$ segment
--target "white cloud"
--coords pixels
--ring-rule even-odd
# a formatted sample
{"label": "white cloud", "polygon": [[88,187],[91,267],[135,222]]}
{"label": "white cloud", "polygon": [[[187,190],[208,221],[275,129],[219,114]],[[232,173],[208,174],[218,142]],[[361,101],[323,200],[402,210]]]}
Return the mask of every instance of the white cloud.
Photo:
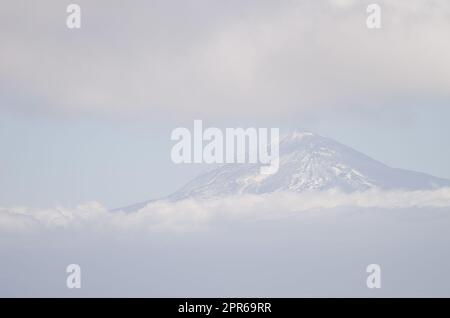
{"label": "white cloud", "polygon": [[297,194],[284,192],[262,195],[245,195],[228,197],[210,200],[197,200],[189,199],[177,202],[157,201],[151,203],[146,207],[134,213],[116,212],[111,212],[99,203],[88,203],[71,209],[67,208],[37,209],[25,208],[0,208],[0,229],[20,232],[35,229],[66,229],[130,231],[139,230],[145,231],[158,230],[190,230],[217,226],[222,223],[284,219],[306,211],[324,210],[338,208],[369,208],[392,209],[427,208],[450,208],[450,188],[443,188],[434,190],[420,191],[391,191],[371,190],[363,192],[347,193],[335,190]]}
{"label": "white cloud", "polygon": [[26,1],[27,11],[19,0],[2,5],[0,18],[7,27],[1,28],[0,77],[5,92],[23,98],[9,103],[2,102],[2,107],[22,107],[28,110],[108,115],[115,114],[132,116],[146,114],[161,116],[213,117],[238,115],[280,116],[285,117],[294,114],[318,114],[325,109],[334,108],[342,110],[356,104],[359,110],[367,110],[394,101],[421,96],[448,97],[450,82],[450,45],[447,40],[450,27],[450,3],[444,0],[426,1],[377,1],[383,9],[383,29],[369,30],[365,28],[366,3],[349,1],[296,1],[235,3],[229,7],[221,2],[201,1],[189,4],[179,1],[168,1],[145,4],[140,2],[126,7],[115,1],[79,2],[83,10],[83,28],[78,31],[64,29],[65,8],[58,2],[50,0],[33,4]]}

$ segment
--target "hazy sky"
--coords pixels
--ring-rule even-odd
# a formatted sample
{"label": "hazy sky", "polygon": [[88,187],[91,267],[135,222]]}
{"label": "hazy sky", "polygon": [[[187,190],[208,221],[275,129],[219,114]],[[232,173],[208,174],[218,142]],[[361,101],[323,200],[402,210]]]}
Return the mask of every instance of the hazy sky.
{"label": "hazy sky", "polygon": [[450,61],[450,1],[375,1],[382,6],[382,30],[368,30],[365,24],[367,1],[336,0],[332,1],[196,1],[76,1],[82,8],[82,28],[70,31],[66,26],[66,6],[74,1],[17,1],[1,4],[0,20],[0,206],[18,205],[49,206],[60,204],[68,206],[89,200],[96,200],[113,207],[166,195],[174,191],[198,172],[200,167],[188,165],[175,166],[170,160],[170,131],[181,125],[191,128],[193,119],[203,119],[206,125],[221,127],[253,126],[307,129],[338,140],[392,166],[412,169],[450,178]]}

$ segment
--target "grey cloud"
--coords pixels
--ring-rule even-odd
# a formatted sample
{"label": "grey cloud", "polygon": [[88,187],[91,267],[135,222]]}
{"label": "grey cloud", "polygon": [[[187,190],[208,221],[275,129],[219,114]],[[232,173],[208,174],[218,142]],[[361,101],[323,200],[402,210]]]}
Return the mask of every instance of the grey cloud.
{"label": "grey cloud", "polygon": [[257,115],[263,117],[318,113],[326,109],[345,111],[355,105],[361,109],[375,109],[394,99],[416,96],[440,96],[447,98],[450,85],[450,45],[447,39],[450,26],[450,4],[446,1],[378,1],[382,8],[383,29],[369,30],[365,28],[366,2],[340,1],[319,2],[315,1],[248,2],[196,1],[191,2],[175,1],[132,2],[126,5],[117,1],[79,1],[82,8],[82,29],[74,31],[65,28],[65,4],[58,1],[17,1],[2,5],[1,21],[7,26],[1,29],[2,45],[0,64],[0,81],[4,87],[14,88],[15,94],[32,96],[39,103],[3,103],[2,107],[20,107],[49,112],[131,116],[149,114],[153,116],[204,117]]}

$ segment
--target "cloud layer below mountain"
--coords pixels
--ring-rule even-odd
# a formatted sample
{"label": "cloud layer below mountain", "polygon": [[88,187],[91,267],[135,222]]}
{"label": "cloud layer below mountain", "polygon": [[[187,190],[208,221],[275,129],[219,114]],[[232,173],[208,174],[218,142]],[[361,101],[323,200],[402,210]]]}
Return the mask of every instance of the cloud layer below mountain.
{"label": "cloud layer below mountain", "polygon": [[298,194],[292,193],[276,193],[264,195],[250,195],[234,196],[209,200],[199,200],[189,199],[175,202],[161,201],[152,202],[142,209],[132,213],[118,212],[112,212],[97,202],[86,203],[75,208],[67,208],[33,209],[24,207],[6,208],[0,208],[0,228],[4,231],[24,231],[36,229],[61,229],[116,230],[120,231],[139,230],[189,230],[216,225],[226,222],[258,221],[272,219],[288,218],[302,212],[338,208],[373,208],[390,209],[425,208],[450,208],[450,188],[443,188],[435,190],[419,191],[393,191],[371,190],[362,192],[344,193],[337,190],[318,192],[310,192]]}
{"label": "cloud layer below mountain", "polygon": [[[112,213],[97,203],[86,204],[73,209],[30,209],[24,208],[0,209],[0,296],[20,297],[289,297],[448,297],[450,256],[448,252],[450,217],[449,188],[435,191],[407,193],[403,192],[389,193],[374,192],[348,195],[340,193],[314,194],[295,196],[284,194],[262,197],[237,197],[208,202],[186,201],[174,203],[156,202],[136,213]],[[82,288],[78,290],[66,289],[66,266],[74,263],[80,265],[82,270]],[[366,288],[367,264],[380,264],[382,271],[382,289],[376,290]]]}

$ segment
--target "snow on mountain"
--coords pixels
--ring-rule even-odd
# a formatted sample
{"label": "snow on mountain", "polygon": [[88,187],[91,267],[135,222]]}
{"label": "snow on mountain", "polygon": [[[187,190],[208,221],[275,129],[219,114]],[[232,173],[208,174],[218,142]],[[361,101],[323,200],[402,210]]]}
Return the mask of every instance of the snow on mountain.
{"label": "snow on mountain", "polygon": [[[270,175],[261,175],[259,164],[224,164],[205,173],[192,180],[182,188],[168,197],[169,200],[174,201],[190,198],[204,199],[243,194],[260,194],[283,191],[299,192],[337,188],[345,192],[360,191],[375,188],[386,190],[400,189],[407,190],[431,189],[441,187],[450,186],[450,180],[442,179],[423,173],[394,168],[388,166],[336,141],[308,132],[296,131],[281,139],[280,144],[280,165],[277,173]],[[126,208],[133,209],[145,206],[148,201]]]}

